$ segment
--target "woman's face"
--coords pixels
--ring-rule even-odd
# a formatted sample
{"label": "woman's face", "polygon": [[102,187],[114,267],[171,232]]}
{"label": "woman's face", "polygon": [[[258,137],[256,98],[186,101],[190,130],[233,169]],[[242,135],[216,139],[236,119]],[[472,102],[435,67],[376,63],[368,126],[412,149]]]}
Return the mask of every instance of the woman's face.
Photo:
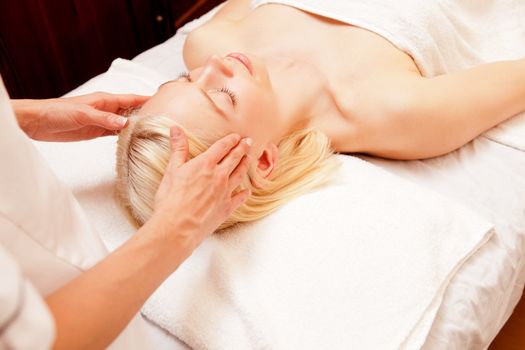
{"label": "woman's face", "polygon": [[177,79],[163,84],[152,98],[145,103],[139,114],[144,115],[166,115],[206,142],[212,142],[228,133],[235,132],[244,137],[252,138],[255,146],[263,147],[270,142],[277,143],[280,137],[280,122],[279,111],[273,89],[266,69],[262,62],[254,57],[241,54],[230,54],[225,57],[214,56],[210,57],[205,65],[193,70]]}

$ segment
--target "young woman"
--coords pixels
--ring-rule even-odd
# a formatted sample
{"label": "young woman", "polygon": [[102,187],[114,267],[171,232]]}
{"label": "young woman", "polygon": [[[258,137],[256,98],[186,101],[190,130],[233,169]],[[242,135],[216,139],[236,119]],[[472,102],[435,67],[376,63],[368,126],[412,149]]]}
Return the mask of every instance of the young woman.
{"label": "young woman", "polygon": [[[197,154],[222,135],[233,131],[255,140],[251,152],[249,179],[244,185],[252,190],[252,196],[229,223],[252,220],[268,213],[285,200],[327,179],[334,167],[328,148],[343,153],[365,153],[392,159],[419,159],[443,155],[462,146],[485,131],[525,109],[525,58],[496,62],[446,74],[414,60],[401,46],[409,40],[382,27],[381,21],[370,22],[370,8],[377,7],[376,17],[389,18],[398,26],[411,24],[393,4],[379,2],[290,0],[270,1],[229,0],[208,23],[189,34],[184,49],[184,58],[189,71],[177,79],[164,84],[131,120],[130,127],[120,136],[119,161],[119,190],[122,200],[139,222],[145,221],[151,211],[152,199],[166,163],[168,127],[174,123],[183,126],[195,146],[192,153]],[[425,38],[418,27],[413,27],[419,38]],[[431,6],[444,5],[444,1],[433,1]],[[450,67],[446,60],[440,59],[443,67]],[[370,24],[357,26],[353,22]]]}

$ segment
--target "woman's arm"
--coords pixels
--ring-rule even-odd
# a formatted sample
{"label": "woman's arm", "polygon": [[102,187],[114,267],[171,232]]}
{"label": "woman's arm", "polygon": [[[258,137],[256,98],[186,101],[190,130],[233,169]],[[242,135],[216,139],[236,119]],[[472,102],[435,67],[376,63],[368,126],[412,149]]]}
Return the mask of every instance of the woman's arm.
{"label": "woman's arm", "polygon": [[391,83],[386,84],[383,112],[384,116],[379,118],[370,118],[371,122],[363,129],[363,149],[368,153],[394,159],[410,159],[427,158],[442,155],[459,148],[490,128],[525,110],[525,59],[520,60],[499,62],[481,65],[458,73],[444,75],[433,78],[424,78],[411,74],[391,79]]}
{"label": "woman's arm", "polygon": [[[53,349],[104,349],[119,335],[147,299],[162,282],[174,271],[192,251],[182,239],[178,242],[174,239],[164,243],[162,238],[165,234],[163,228],[151,221],[141,228],[130,240],[99,263],[63,287],[46,297],[46,301],[55,321],[56,336]],[[180,230],[178,222],[173,224],[173,231]],[[167,252],[168,243],[171,248]]]}
{"label": "woman's arm", "polygon": [[185,164],[188,151],[187,141],[179,128],[172,130],[172,145],[173,153],[156,196],[153,217],[125,244],[92,268],[46,298],[49,307],[55,320],[57,333],[54,349],[104,349],[114,340],[153,292],[193,251],[213,231],[247,198],[248,190],[232,195],[233,190],[241,183],[248,169],[247,153],[250,141],[239,141],[239,135],[230,135],[216,143],[207,151]]}

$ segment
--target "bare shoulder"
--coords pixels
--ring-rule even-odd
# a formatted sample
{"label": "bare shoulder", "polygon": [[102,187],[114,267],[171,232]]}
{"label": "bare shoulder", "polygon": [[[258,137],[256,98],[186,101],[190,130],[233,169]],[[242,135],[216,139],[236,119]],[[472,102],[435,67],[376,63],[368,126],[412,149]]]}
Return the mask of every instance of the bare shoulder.
{"label": "bare shoulder", "polygon": [[250,0],[228,0],[223,6],[217,13],[210,22],[235,21],[242,20],[245,16],[251,12]]}
{"label": "bare shoulder", "polygon": [[203,65],[208,57],[213,54],[225,54],[235,40],[235,26],[241,21],[251,12],[249,0],[229,0],[223,6],[209,21],[189,33],[184,45],[183,56],[186,66],[190,69]]}
{"label": "bare shoulder", "polygon": [[418,87],[424,79],[417,70],[409,69],[400,69],[396,70],[379,70],[365,81],[356,84],[351,92],[340,94],[345,97],[345,101],[339,100],[341,104],[341,111],[347,123],[352,125],[353,135],[351,139],[342,139],[336,150],[343,152],[355,152],[375,154],[380,154],[388,147],[392,146],[393,142],[402,142],[387,135],[402,134],[401,130],[410,125],[406,120],[411,117],[416,106],[421,102],[418,93]]}
{"label": "bare shoulder", "polygon": [[370,71],[364,76],[359,76],[350,82],[340,81],[336,86],[335,92],[336,100],[344,116],[348,119],[364,127],[374,127],[384,125],[385,120],[395,113],[400,113],[414,103],[417,98],[417,87],[424,78],[420,75],[418,70],[405,66],[380,67],[376,66],[374,71]]}
{"label": "bare shoulder", "polygon": [[419,79],[423,79],[415,62],[411,56],[397,47],[380,35],[357,27],[350,26],[340,29],[338,36],[348,44],[339,48],[335,44],[326,51],[337,49],[338,54],[335,58],[322,54],[319,65],[332,85],[332,91],[345,117],[361,119],[363,123],[372,121],[385,115],[385,111],[390,109],[406,100],[411,91],[406,90],[407,86]]}
{"label": "bare shoulder", "polygon": [[211,55],[216,54],[220,54],[224,51],[225,45],[231,39],[230,30],[231,25],[226,22],[216,22],[214,23],[207,23],[197,28],[188,34],[184,44],[183,53],[183,58],[186,65],[190,70],[202,66]]}

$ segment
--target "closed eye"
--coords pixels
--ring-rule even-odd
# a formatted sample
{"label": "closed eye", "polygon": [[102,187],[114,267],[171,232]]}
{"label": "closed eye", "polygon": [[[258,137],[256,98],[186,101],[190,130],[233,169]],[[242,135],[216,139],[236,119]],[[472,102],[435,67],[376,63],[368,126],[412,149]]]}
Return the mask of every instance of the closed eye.
{"label": "closed eye", "polygon": [[[213,90],[226,94],[229,97],[231,101],[234,108],[237,104],[238,99],[236,94],[233,91],[226,87],[222,87],[222,88]],[[188,82],[192,82],[191,76],[189,72],[185,71],[180,73],[175,81],[177,81],[181,79],[184,79],[188,81]]]}
{"label": "closed eye", "polygon": [[232,102],[233,106],[236,106],[237,102],[237,97],[235,93],[226,87],[223,87],[223,88],[216,90],[223,93],[224,93],[228,95]]}
{"label": "closed eye", "polygon": [[[236,95],[233,91],[226,87],[222,87],[222,88],[213,90],[226,94],[229,97],[232,102],[232,106],[236,106],[238,100]],[[189,72],[181,72],[176,80],[182,79],[186,79],[188,82],[192,82]]]}
{"label": "closed eye", "polygon": [[177,76],[179,77],[175,80],[184,79],[188,80],[190,82],[192,81],[189,72],[182,72]]}

